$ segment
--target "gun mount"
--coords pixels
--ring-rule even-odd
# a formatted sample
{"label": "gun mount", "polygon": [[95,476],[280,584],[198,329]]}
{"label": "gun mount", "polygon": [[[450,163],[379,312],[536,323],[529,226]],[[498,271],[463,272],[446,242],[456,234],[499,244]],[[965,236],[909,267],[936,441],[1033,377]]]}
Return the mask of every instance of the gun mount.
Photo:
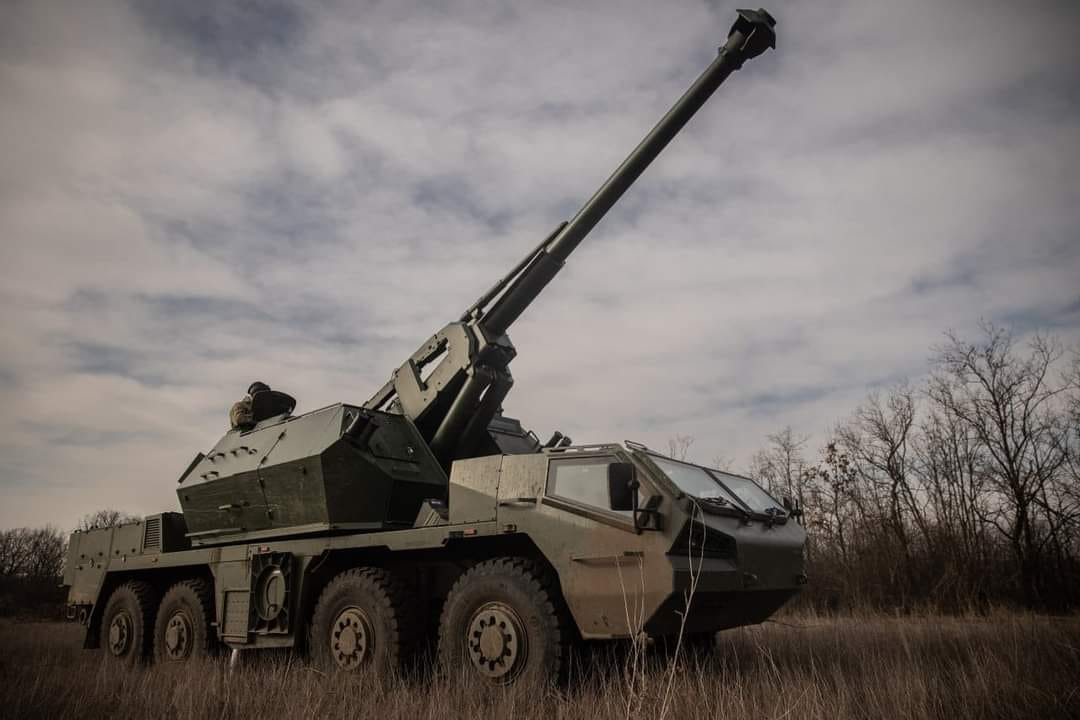
{"label": "gun mount", "polygon": [[508,367],[516,352],[506,332],[561,269],[572,252],[730,74],[750,59],[775,46],[775,20],[765,11],[741,10],[716,58],[570,221],[562,223],[514,268],[467,309],[458,321],[449,323],[412,354],[364,407],[371,410],[388,409],[411,419],[444,469],[454,460],[499,452],[537,451],[540,446],[502,432],[493,432],[490,426],[514,381]]}

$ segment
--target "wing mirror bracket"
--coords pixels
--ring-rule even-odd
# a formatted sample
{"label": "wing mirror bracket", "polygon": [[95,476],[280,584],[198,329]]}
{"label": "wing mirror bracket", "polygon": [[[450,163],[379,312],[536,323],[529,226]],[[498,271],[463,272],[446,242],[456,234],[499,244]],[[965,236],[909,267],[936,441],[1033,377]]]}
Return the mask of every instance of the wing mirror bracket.
{"label": "wing mirror bracket", "polygon": [[639,493],[640,483],[637,478],[637,468],[632,462],[613,462],[608,467],[608,492],[611,509],[620,512],[631,512],[635,530],[639,533],[645,530],[662,530],[662,516],[657,508],[662,500],[662,496],[656,495],[650,496],[642,508],[639,504]]}

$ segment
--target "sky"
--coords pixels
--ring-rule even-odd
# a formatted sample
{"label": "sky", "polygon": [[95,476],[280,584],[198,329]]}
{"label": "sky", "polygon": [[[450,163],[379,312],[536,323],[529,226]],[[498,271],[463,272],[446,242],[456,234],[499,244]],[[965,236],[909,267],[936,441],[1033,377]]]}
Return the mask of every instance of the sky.
{"label": "sky", "polygon": [[[458,315],[556,225],[571,216],[714,57],[736,14],[726,2],[214,2],[14,0],[0,14],[0,528],[46,524],[71,529],[82,515],[106,506],[141,515],[177,507],[175,482],[196,452],[211,448],[227,428],[228,407],[257,379],[297,396],[299,413],[341,401],[363,403],[426,338]],[[1045,329],[1070,344],[1080,336],[1080,3],[849,1],[769,4],[777,23],[778,46],[733,75],[578,249],[562,272],[509,332],[519,352],[506,411],[545,437],[558,428],[580,442],[634,440],[663,449],[674,435],[694,436],[690,457],[706,464],[719,455],[744,468],[769,434],[789,425],[817,443],[873,389],[925,375],[931,350],[949,328],[972,336],[981,318],[1027,333]]]}

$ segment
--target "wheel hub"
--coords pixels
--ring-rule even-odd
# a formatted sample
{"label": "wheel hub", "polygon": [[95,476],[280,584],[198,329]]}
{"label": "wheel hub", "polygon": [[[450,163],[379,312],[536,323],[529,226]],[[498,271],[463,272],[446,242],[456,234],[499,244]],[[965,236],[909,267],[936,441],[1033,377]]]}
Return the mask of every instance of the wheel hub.
{"label": "wheel hub", "polygon": [[330,637],[331,653],[337,665],[345,670],[355,670],[369,660],[374,650],[374,633],[372,625],[367,615],[361,608],[349,607],[340,612],[332,625]]}
{"label": "wheel hub", "polygon": [[118,657],[127,654],[131,647],[133,631],[133,621],[128,611],[120,611],[112,620],[109,627],[108,648],[111,654]]}
{"label": "wheel hub", "polygon": [[500,682],[510,682],[519,674],[527,658],[528,650],[526,629],[519,615],[510,606],[497,602],[484,605],[472,615],[466,640],[468,654],[474,668],[484,676]]}
{"label": "wheel hub", "polygon": [[167,623],[165,634],[165,645],[166,657],[170,660],[178,660],[186,658],[190,654],[192,631],[192,626],[188,617],[181,611],[174,614]]}

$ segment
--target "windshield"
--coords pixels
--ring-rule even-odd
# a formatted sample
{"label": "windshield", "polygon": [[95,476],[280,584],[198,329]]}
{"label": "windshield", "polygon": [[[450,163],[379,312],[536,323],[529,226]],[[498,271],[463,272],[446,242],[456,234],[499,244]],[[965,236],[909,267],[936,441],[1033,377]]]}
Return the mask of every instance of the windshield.
{"label": "windshield", "polygon": [[703,499],[721,499],[728,503],[737,505],[735,498],[708,473],[703,468],[658,456],[650,455],[651,458],[680,489],[689,495]]}
{"label": "windshield", "polygon": [[709,472],[716,477],[747,506],[757,513],[762,513],[770,509],[779,509],[777,501],[768,494],[759,486],[749,479],[720,471],[710,470]]}

